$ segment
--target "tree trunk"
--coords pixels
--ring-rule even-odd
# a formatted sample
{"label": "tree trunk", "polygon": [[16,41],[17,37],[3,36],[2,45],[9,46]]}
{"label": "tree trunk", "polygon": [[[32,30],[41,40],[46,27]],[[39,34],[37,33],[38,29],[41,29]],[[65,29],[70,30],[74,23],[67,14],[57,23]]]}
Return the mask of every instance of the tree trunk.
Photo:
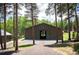
{"label": "tree trunk", "polygon": [[14,8],[13,13],[13,45],[15,48],[15,39],[16,41],[15,36],[15,12],[16,14],[15,10],[16,6],[15,8],[15,4],[13,4]]}
{"label": "tree trunk", "polygon": [[57,14],[56,3],[55,4],[55,22],[57,28]]}
{"label": "tree trunk", "polygon": [[1,49],[3,49],[3,44],[1,32],[1,19],[0,22],[0,41]]}
{"label": "tree trunk", "polygon": [[[63,21],[62,16],[63,18],[62,13],[62,4],[60,2],[60,6],[61,18],[61,27],[63,33]],[[63,35],[62,37],[62,44],[63,42]]]}
{"label": "tree trunk", "polygon": [[75,7],[75,16],[76,22],[76,26],[77,30],[76,28],[77,34],[76,38],[78,41],[78,18],[76,10],[76,5]]}
{"label": "tree trunk", "polygon": [[[54,6],[55,10],[55,18],[56,28],[57,26],[57,14],[56,3],[55,4],[55,8]],[[58,39],[57,37],[56,43],[58,43]]]}
{"label": "tree trunk", "polygon": [[14,6],[15,6],[15,17],[16,15],[15,20],[15,50],[17,53],[18,49],[18,4],[16,2]]}
{"label": "tree trunk", "polygon": [[74,26],[72,26],[72,39],[75,39],[75,33]]}
{"label": "tree trunk", "polygon": [[32,25],[32,33],[33,45],[35,45],[35,37],[34,26],[33,28],[34,24],[33,13],[33,7],[31,2],[31,13]]}
{"label": "tree trunk", "polygon": [[6,3],[2,4],[4,5],[4,49],[6,49]]}
{"label": "tree trunk", "polygon": [[35,19],[35,25],[37,25],[37,19]]}
{"label": "tree trunk", "polygon": [[70,23],[69,12],[69,3],[67,3],[67,7],[68,15],[68,30],[69,36],[68,40],[71,41],[71,37],[70,34],[71,36],[70,31]]}

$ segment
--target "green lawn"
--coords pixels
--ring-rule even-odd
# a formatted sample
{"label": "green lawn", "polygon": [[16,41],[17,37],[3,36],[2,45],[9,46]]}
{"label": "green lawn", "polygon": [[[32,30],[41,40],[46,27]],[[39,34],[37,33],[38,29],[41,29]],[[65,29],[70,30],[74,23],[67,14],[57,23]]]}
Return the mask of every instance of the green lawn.
{"label": "green lawn", "polygon": [[26,45],[22,45],[18,46],[21,48],[26,47],[32,47],[33,45],[34,44],[30,44]]}
{"label": "green lawn", "polygon": [[68,39],[68,33],[64,32],[66,33],[63,33],[63,37],[64,41],[67,41]]}
{"label": "green lawn", "polygon": [[[68,34],[69,33],[65,32],[64,31],[63,36],[64,41],[67,41],[68,39]],[[76,34],[77,34],[75,31],[75,37],[76,39]],[[71,39],[72,37],[72,31],[71,33]]]}

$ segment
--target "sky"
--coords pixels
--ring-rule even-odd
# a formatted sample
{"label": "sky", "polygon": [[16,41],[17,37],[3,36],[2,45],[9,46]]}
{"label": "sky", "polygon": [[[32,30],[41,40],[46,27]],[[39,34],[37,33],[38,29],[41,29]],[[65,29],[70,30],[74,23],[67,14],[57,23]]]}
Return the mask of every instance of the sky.
{"label": "sky", "polygon": [[[48,18],[45,13],[45,11],[48,5],[46,2],[46,4],[44,3],[38,3],[37,5],[40,11],[38,14],[38,18],[41,19],[47,19]],[[23,11],[27,10],[23,7],[22,6],[22,10],[18,11],[24,16],[25,12]]]}
{"label": "sky", "polygon": [[[39,16],[38,19],[45,19],[49,21],[55,21],[55,14],[53,15],[48,15],[48,17],[45,13],[46,8],[48,7],[48,3],[41,3],[37,4],[39,8],[40,12],[38,15]],[[56,17],[59,19],[60,19],[60,17]]]}
{"label": "sky", "polygon": [[[54,21],[55,19],[55,15],[54,15],[49,16],[51,15],[47,16],[45,13],[45,11],[48,6],[48,3],[38,3],[37,5],[40,11],[38,15],[38,19],[42,20],[43,19],[50,21]],[[22,7],[22,10],[18,11],[23,15],[25,14],[25,11],[24,13],[25,9],[26,8]],[[60,18],[61,17],[57,17],[58,21]]]}
{"label": "sky", "polygon": [[40,11],[39,15],[38,13],[38,18],[40,19],[44,19],[42,18],[47,19],[47,17],[45,13],[46,7],[47,9],[48,4],[41,3],[43,4],[37,4]]}

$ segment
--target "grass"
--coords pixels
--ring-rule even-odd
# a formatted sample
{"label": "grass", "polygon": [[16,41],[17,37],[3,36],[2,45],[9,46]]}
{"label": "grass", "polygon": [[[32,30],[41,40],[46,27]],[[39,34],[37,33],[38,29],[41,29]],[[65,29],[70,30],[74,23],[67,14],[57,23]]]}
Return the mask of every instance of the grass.
{"label": "grass", "polygon": [[26,45],[21,45],[18,47],[22,48],[25,47],[29,47],[33,46],[33,44],[30,44]]}
{"label": "grass", "polygon": [[68,39],[68,33],[64,32],[66,33],[63,33],[63,37],[64,41],[67,41]]}
{"label": "grass", "polygon": [[[64,31],[63,36],[64,41],[68,41],[68,35],[69,35],[66,31],[65,33]],[[72,37],[72,33],[74,32],[71,32],[71,39]],[[75,31],[75,37],[76,39],[76,34],[77,34]]]}
{"label": "grass", "polygon": [[73,49],[74,44],[64,43],[63,44],[62,43],[58,44],[44,45],[47,47],[54,48],[55,46],[55,50],[59,52],[60,54],[61,52],[66,55],[70,55],[75,54],[73,50],[75,50],[75,52],[79,51],[77,48],[76,50],[77,46],[76,48],[74,47]]}
{"label": "grass", "polygon": [[66,43],[62,44],[58,44],[46,45],[44,46],[51,47],[70,47],[72,45],[68,44],[64,44]]}

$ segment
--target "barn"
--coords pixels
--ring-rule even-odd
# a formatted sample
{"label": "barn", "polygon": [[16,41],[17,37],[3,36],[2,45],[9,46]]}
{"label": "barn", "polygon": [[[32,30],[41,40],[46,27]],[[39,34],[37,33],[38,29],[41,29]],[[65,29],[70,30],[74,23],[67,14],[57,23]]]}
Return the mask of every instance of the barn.
{"label": "barn", "polygon": [[56,27],[45,23],[41,23],[41,24],[36,25],[25,29],[25,39],[32,39],[32,28],[34,28],[34,39],[36,40],[40,39],[41,40],[45,39],[43,40],[55,40],[59,39],[60,41],[63,37],[63,33],[61,29],[61,28]]}

